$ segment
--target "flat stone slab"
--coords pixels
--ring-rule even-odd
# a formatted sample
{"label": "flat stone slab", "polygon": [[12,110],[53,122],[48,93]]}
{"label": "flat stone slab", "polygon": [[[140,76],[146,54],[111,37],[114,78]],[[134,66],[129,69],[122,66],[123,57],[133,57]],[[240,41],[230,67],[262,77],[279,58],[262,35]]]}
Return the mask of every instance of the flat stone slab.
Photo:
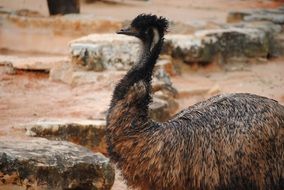
{"label": "flat stone slab", "polygon": [[[225,63],[230,63],[235,61],[233,59],[241,57],[251,59],[266,58],[272,56],[276,56],[282,52],[282,46],[277,44],[277,35],[282,32],[284,21],[284,7],[276,9],[265,9],[241,11],[236,11],[230,12],[227,19],[231,23],[220,25],[212,29],[206,29],[202,28],[194,31],[189,34],[169,34],[165,36],[165,46],[162,53],[167,54],[171,56],[182,60],[188,63],[208,63],[212,62]],[[133,37],[124,36],[115,34],[93,34],[75,40],[70,42],[71,56],[74,64],[79,65],[86,69],[98,71],[105,70],[128,70],[133,64],[139,56],[139,41]]]}
{"label": "flat stone slab", "polygon": [[227,63],[230,58],[237,57],[245,57],[249,58],[266,57],[269,53],[270,49],[269,45],[269,39],[265,32],[261,30],[251,28],[247,29],[243,28],[232,27],[224,29],[219,29],[201,30],[196,32],[192,35],[172,35],[167,38],[169,48],[172,56],[181,59],[185,62],[194,63],[198,62],[203,63],[209,63],[215,60],[215,62],[219,55],[219,62]]}
{"label": "flat stone slab", "polygon": [[105,70],[126,70],[130,68],[130,66],[134,64],[139,54],[140,46],[138,39],[132,37],[119,35],[115,34],[92,34],[75,40],[70,42],[71,55],[73,64],[80,66],[88,70],[100,71]]}
{"label": "flat stone slab", "polygon": [[57,64],[60,64],[65,61],[69,61],[67,57],[59,56],[37,57],[24,57],[5,55],[0,55],[0,65],[10,65],[15,69],[29,70],[48,71]]}
{"label": "flat stone slab", "polygon": [[272,10],[274,9],[268,9],[266,10],[265,9],[257,11],[252,14],[245,16],[244,19],[246,21],[270,21],[276,24],[284,24],[284,10],[280,9]]}
{"label": "flat stone slab", "polygon": [[[79,145],[81,145],[95,152],[99,152],[107,156],[107,147],[105,135],[106,120],[75,120],[53,119],[45,119],[43,120],[37,120],[30,123],[24,124],[15,127],[18,128],[26,128],[26,135],[33,137],[41,137],[46,138],[50,140],[58,140],[69,141]],[[154,100],[152,104],[150,104],[150,116],[155,120],[160,121],[164,121],[170,118],[170,115],[174,113],[178,106],[174,99],[166,96],[161,93],[164,96],[154,96]]]}
{"label": "flat stone slab", "polygon": [[[165,45],[163,53],[190,63],[207,63],[215,61],[220,56],[220,62],[228,62],[229,58],[240,56],[250,58],[267,57],[271,51],[270,46],[271,40],[269,35],[266,35],[265,31],[255,28],[245,28],[226,26],[229,28],[218,29],[199,30],[192,34],[186,35],[182,34],[172,35],[166,35]],[[105,70],[127,70],[135,63],[139,56],[140,44],[138,40],[132,37],[125,36],[114,34],[92,34],[70,42],[71,55],[73,64],[85,69],[88,70],[100,71]]]}
{"label": "flat stone slab", "polygon": [[227,17],[227,21],[230,23],[237,23],[236,26],[238,26],[242,28],[251,28],[258,29],[265,32],[265,33],[268,38],[266,41],[268,41],[269,49],[269,57],[274,56],[280,56],[284,54],[283,48],[283,44],[281,40],[283,34],[284,18],[284,6],[274,9],[259,9],[255,10],[237,11],[233,11],[229,13]]}
{"label": "flat stone slab", "polygon": [[45,139],[38,138],[31,140],[4,140],[0,140],[0,190],[2,185],[15,184],[19,186],[23,186],[27,189],[48,189],[59,190],[66,189],[103,190],[110,189],[114,181],[114,171],[107,158],[100,154],[89,151],[85,148],[68,142],[60,141],[50,141]]}
{"label": "flat stone slab", "polygon": [[249,22],[254,21],[269,21],[276,24],[280,24],[283,25],[284,23],[284,6],[274,9],[261,9],[255,10],[237,11],[233,11],[228,14],[227,20],[228,22],[232,22],[249,21]]}
{"label": "flat stone slab", "polygon": [[100,152],[106,155],[107,151],[105,135],[105,131],[106,121],[102,120],[77,120],[71,121],[69,120],[60,119],[56,120],[41,120],[32,122],[21,127],[27,128],[27,135],[31,136],[42,137],[49,139],[56,140],[64,140],[72,142],[86,147],[96,152]]}

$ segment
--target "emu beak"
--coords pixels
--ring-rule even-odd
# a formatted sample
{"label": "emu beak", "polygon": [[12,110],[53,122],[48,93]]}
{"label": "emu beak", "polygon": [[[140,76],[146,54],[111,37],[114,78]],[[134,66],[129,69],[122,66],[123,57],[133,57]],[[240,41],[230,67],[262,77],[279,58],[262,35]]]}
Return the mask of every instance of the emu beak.
{"label": "emu beak", "polygon": [[124,28],[119,31],[115,32],[118,34],[122,34],[132,36],[137,36],[138,34],[138,32],[132,27],[128,27],[130,28]]}

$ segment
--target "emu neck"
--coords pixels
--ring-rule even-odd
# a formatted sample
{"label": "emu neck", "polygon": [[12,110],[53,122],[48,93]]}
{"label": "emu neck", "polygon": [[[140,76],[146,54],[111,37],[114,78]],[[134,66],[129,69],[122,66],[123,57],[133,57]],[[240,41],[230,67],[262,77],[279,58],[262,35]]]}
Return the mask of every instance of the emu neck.
{"label": "emu neck", "polygon": [[107,119],[108,125],[115,125],[112,127],[126,127],[130,125],[138,128],[139,123],[145,123],[149,120],[148,115],[148,107],[151,100],[151,83],[154,66],[157,60],[160,53],[163,42],[163,37],[153,46],[152,44],[152,40],[147,41],[143,44],[142,55],[140,59],[128,72],[121,80],[116,87],[114,91],[112,100]]}

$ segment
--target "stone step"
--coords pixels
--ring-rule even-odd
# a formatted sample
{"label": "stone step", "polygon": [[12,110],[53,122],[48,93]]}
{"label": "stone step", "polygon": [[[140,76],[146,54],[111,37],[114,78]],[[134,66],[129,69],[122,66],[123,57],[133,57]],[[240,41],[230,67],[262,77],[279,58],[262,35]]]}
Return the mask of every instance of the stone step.
{"label": "stone step", "polygon": [[238,25],[244,28],[254,28],[259,29],[265,32],[267,37],[268,36],[269,36],[268,40],[269,42],[268,46],[270,50],[268,55],[269,57],[274,56],[280,56],[284,55],[282,40],[283,29],[284,25],[284,6],[272,9],[262,9],[242,11],[233,11],[228,14],[227,21],[230,23],[238,23]]}
{"label": "stone step", "polygon": [[68,59],[66,56],[38,56],[34,57],[28,56],[24,56],[4,55],[0,55],[0,65],[9,65],[15,69],[26,70],[44,71],[48,71],[53,67],[56,65],[59,65],[69,60]]}
{"label": "stone step", "polygon": [[2,186],[9,186],[9,185],[21,187],[25,189],[51,189],[55,190],[70,189],[80,189],[89,190],[98,189],[102,190],[111,189],[114,181],[114,170],[107,158],[100,154],[91,152],[85,148],[68,142],[60,141],[51,141],[40,138],[29,140],[1,139],[0,142],[0,190]]}
{"label": "stone step", "polygon": [[[284,7],[276,9],[265,9],[230,12],[227,20],[231,23],[221,25],[212,29],[201,29],[191,32],[191,34],[166,35],[165,46],[163,53],[182,60],[189,63],[208,63],[212,62],[227,63],[233,62],[235,57],[244,57],[248,59],[261,58],[267,58],[274,54],[275,49],[274,40],[275,35],[281,32],[284,22]],[[70,42],[71,56],[74,64],[79,65],[87,69],[96,71],[107,70],[128,70],[135,62],[139,54],[139,49],[140,45],[138,40],[132,37],[124,36],[113,34],[91,34]]]}
{"label": "stone step", "polygon": [[275,37],[275,43],[276,41],[275,46],[277,47],[276,49],[276,53],[279,55],[284,55],[284,33],[282,33],[278,35]]}
{"label": "stone step", "polygon": [[214,61],[222,64],[225,63],[225,64],[230,63],[230,58],[239,57],[251,58],[266,57],[269,53],[269,37],[262,31],[258,29],[248,29],[242,28],[232,27],[224,29],[205,30],[199,31],[191,35],[172,35],[168,38],[167,42],[170,47],[172,56],[181,59],[185,62],[190,63],[209,63]]}
{"label": "stone step", "polygon": [[[107,147],[105,135],[106,121],[104,120],[73,119],[41,119],[29,123],[16,126],[16,128],[25,129],[28,136],[37,137],[42,137],[46,138],[50,140],[58,140],[69,141],[85,147],[95,152],[99,152],[107,156]],[[160,89],[156,91],[152,102],[149,107],[150,108],[149,112],[151,118],[157,121],[165,121],[169,119],[171,115],[175,113],[178,108],[178,104],[171,93],[172,92],[165,92]]]}
{"label": "stone step", "polygon": [[[235,27],[231,27],[223,29],[217,29],[201,30],[189,35],[185,35],[181,34],[177,35],[167,35],[165,43],[164,53],[189,63],[209,63],[215,61],[221,55],[219,62],[225,62],[227,63],[230,57],[238,57],[240,56],[250,58],[266,57],[270,52],[270,37],[263,30],[251,28],[248,29]],[[73,61],[72,63],[86,69],[95,71],[110,70],[128,70],[135,62],[139,56],[139,50],[140,44],[134,37],[122,36],[114,34],[92,34],[70,42],[71,56]]]}
{"label": "stone step", "polygon": [[[105,133],[106,121],[104,120],[68,119],[41,119],[28,123],[17,126],[17,128],[26,129],[26,135],[34,137],[42,137],[46,138],[50,140],[58,140],[69,141],[85,147],[95,152],[100,152],[107,156],[107,146],[106,142]],[[160,89],[155,92],[153,101],[150,105],[149,113],[151,118],[157,121],[165,121],[169,119],[171,115],[175,113],[178,108],[178,104],[174,98],[172,92],[166,92],[162,89]]]}
{"label": "stone step", "polygon": [[105,134],[105,130],[106,122],[103,120],[82,120],[84,119],[79,120],[49,119],[34,121],[30,123],[20,126],[20,128],[26,128],[28,136],[42,137],[47,138],[53,140],[60,140],[69,141],[86,147],[90,149],[95,152],[100,152],[106,154],[107,152]]}
{"label": "stone step", "polygon": [[137,59],[139,55],[140,46],[140,42],[136,38],[114,34],[91,34],[72,41],[70,43],[71,55],[73,64],[79,66],[88,70],[100,71],[105,70],[127,70],[134,64]]}
{"label": "stone step", "polygon": [[227,21],[231,23],[232,22],[236,22],[247,21],[251,22],[252,21],[268,21],[276,24],[280,24],[283,25],[284,23],[284,6],[274,9],[261,9],[255,10],[237,11],[233,11],[228,14]]}

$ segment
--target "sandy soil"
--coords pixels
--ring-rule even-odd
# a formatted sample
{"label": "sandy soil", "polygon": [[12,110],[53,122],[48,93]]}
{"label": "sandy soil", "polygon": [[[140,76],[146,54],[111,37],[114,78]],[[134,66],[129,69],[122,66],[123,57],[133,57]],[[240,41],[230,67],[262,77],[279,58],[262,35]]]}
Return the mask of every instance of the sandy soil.
{"label": "sandy soil", "polygon": [[[103,85],[89,84],[73,87],[60,82],[50,81],[48,78],[48,73],[44,73],[20,71],[13,72],[7,71],[6,67],[0,66],[0,138],[27,138],[24,130],[16,127],[20,124],[27,123],[31,121],[39,119],[70,118],[99,119],[105,117],[105,111],[107,110],[114,84],[107,84]],[[229,71],[221,69],[213,65],[202,68],[197,68],[184,65],[182,69],[182,74],[172,78],[174,85],[181,93],[178,99],[180,106],[179,110],[195,103],[203,100],[217,93],[247,92],[269,97],[279,101],[280,103],[284,104],[284,57],[266,62],[262,62],[257,64],[237,66],[235,69],[232,65]],[[225,22],[227,13],[233,10],[239,10],[255,8],[271,8],[283,3],[283,1],[270,1],[252,0],[248,1],[236,0],[213,0],[195,0],[181,0],[177,1],[173,0],[154,0],[147,2],[124,0],[117,0],[118,3],[107,3],[81,4],[81,10],[82,14],[94,14],[98,17],[121,20],[130,19],[142,12],[153,13],[166,16],[172,20],[188,23],[197,22]],[[55,39],[57,43],[51,42],[48,36],[43,40],[43,36],[38,37],[34,31],[26,30],[22,40],[25,42],[14,41],[13,45],[17,51],[0,51],[1,54],[6,54],[30,56],[35,57],[34,53],[25,48],[25,43],[30,45],[34,43],[38,46],[43,46],[50,50],[54,54],[64,48],[64,56],[68,52],[65,47],[71,37],[59,36]],[[126,187],[120,178],[115,181],[114,190],[124,190]],[[0,6],[9,7],[12,1],[1,0]],[[9,37],[9,30],[4,36],[8,36],[12,41],[17,32],[13,31]],[[17,9],[21,8],[21,3],[17,6],[13,5],[12,9]],[[18,53],[19,49],[26,50],[24,53]],[[41,5],[37,10],[43,9]],[[36,44],[39,40],[42,44]]]}
{"label": "sandy soil", "polygon": [[[253,9],[260,8],[270,8],[277,7],[284,4],[284,0],[273,1],[267,0],[251,0],[247,1],[239,0],[171,0],[151,0],[147,1],[139,0],[104,0],[103,2],[99,1],[91,4],[87,4],[82,0],[81,3],[81,16],[87,19],[93,18],[94,15],[96,19],[107,19],[117,21],[129,20],[141,13],[151,13],[164,16],[173,21],[190,24],[196,26],[212,25],[214,27],[216,24],[225,23],[228,12],[235,10]],[[16,23],[8,23],[3,19],[0,29],[0,54],[3,48],[7,48],[10,50],[15,50],[19,52],[23,51],[28,53],[37,52],[52,54],[68,54],[68,46],[65,45],[71,40],[81,36],[75,32],[74,33],[66,31],[61,34],[48,28],[41,28],[22,26]],[[18,0],[17,2],[9,0],[0,0],[0,6],[9,10],[29,9],[34,11],[38,11],[41,15],[46,16],[48,15],[47,8],[45,0],[32,0],[28,1],[24,0]],[[184,30],[181,26],[174,30],[177,32]]]}
{"label": "sandy soil", "polygon": [[[72,87],[66,84],[49,80],[47,73],[42,73],[18,71],[15,73],[4,72],[5,68],[0,66],[0,71],[2,70],[0,77],[0,123],[2,134],[12,126],[23,123],[42,118],[76,118],[103,119],[109,103],[114,84],[88,84]],[[193,69],[189,65],[182,69],[187,71],[178,76],[172,77],[173,85],[182,93],[178,99],[180,106],[180,110],[199,101],[201,101],[217,93],[225,93],[246,92],[253,93],[269,97],[275,99],[284,104],[284,59],[275,59],[266,63],[243,66],[232,71],[221,70],[215,67],[209,66],[197,69]]]}
{"label": "sandy soil", "polygon": [[[87,5],[84,0],[81,0],[80,7],[81,5],[81,14],[93,14],[98,17],[121,20],[126,20],[135,16],[141,13],[151,13],[166,16],[172,20],[184,22],[190,22],[196,20],[210,20],[224,22],[228,12],[234,10],[238,10],[258,8],[272,8],[284,3],[283,0],[272,1],[268,0],[251,0],[247,1],[239,0],[168,0],[147,0],[149,1],[141,0],[104,0],[95,2]],[[9,0],[1,0],[0,6],[14,10],[21,9],[27,9],[40,12],[44,16],[48,16],[48,8],[45,0],[17,0],[17,2]]]}
{"label": "sandy soil", "polygon": [[216,22],[225,22],[226,17],[227,13],[233,10],[238,10],[258,8],[272,8],[278,6],[284,2],[284,1],[267,1],[251,0],[249,1],[229,0],[166,0],[168,1],[162,0],[139,1],[129,0],[116,0],[107,2],[121,2],[119,3],[104,3],[100,2],[92,4],[81,4],[82,13],[92,13],[101,17],[108,17],[121,20],[126,20],[135,16],[141,13],[151,13],[155,14],[162,15],[172,20],[187,23],[189,23],[200,20],[210,20]]}
{"label": "sandy soil", "polygon": [[[41,73],[17,71],[16,73],[5,72],[6,67],[0,67],[0,91],[0,138],[26,138],[24,129],[18,128],[18,125],[40,119],[71,118],[100,119],[105,117],[104,115],[110,101],[113,84],[103,85],[89,84],[73,87],[59,82],[49,81],[47,73]],[[284,58],[270,61],[266,63],[251,65],[232,71],[225,71],[215,67],[209,66],[197,69],[188,66],[184,66],[183,70],[188,70],[180,75],[172,78],[175,87],[181,92],[178,101],[180,106],[179,110],[183,109],[190,105],[203,100],[215,94],[220,93],[249,92],[275,99],[284,105]],[[113,188],[115,190],[122,190],[127,188],[122,181],[121,177],[118,177]]]}
{"label": "sandy soil", "polygon": [[[0,138],[26,138],[24,129],[19,128],[18,125],[41,119],[71,118],[100,119],[105,117],[104,115],[110,101],[113,84],[103,85],[89,84],[73,87],[60,82],[49,81],[47,73],[41,73],[18,71],[14,73],[5,72],[6,67],[0,67],[0,92]],[[183,70],[188,70],[180,75],[172,78],[175,87],[181,92],[178,101],[180,106],[179,110],[183,109],[190,105],[203,100],[215,94],[222,93],[247,92],[269,97],[279,101],[280,103],[284,104],[284,58],[260,64],[251,65],[232,71],[225,71],[215,67],[209,66],[197,69],[188,66],[184,66]],[[122,190],[127,189],[120,176],[113,186],[113,190]]]}
{"label": "sandy soil", "polygon": [[109,87],[93,85],[85,85],[74,87],[59,82],[49,81],[47,73],[24,72],[19,71],[14,74],[2,74],[0,77],[0,108],[1,112],[0,117],[0,126],[13,126],[19,123],[28,122],[38,118],[104,118],[103,112],[107,109],[107,105],[110,100],[111,89]]}

